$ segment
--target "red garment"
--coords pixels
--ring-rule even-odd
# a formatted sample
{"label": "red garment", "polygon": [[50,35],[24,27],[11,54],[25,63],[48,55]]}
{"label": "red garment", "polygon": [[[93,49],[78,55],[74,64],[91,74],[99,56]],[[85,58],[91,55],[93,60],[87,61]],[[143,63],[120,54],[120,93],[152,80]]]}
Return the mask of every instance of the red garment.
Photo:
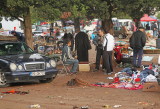
{"label": "red garment", "polygon": [[120,52],[121,48],[120,46],[116,46],[114,49],[115,52],[114,55],[116,59],[117,64],[118,63],[121,63],[122,57],[121,50]]}

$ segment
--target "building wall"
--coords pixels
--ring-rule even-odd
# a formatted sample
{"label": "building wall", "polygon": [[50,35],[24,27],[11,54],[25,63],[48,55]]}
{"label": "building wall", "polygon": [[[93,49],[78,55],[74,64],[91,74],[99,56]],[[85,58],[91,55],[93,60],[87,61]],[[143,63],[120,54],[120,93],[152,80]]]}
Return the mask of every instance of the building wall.
{"label": "building wall", "polygon": [[8,21],[4,19],[6,18],[3,18],[2,22],[1,20],[2,25],[2,29],[11,31],[14,30],[19,32],[23,32],[22,28],[21,30],[21,25],[20,21],[16,20],[12,21],[8,20]]}

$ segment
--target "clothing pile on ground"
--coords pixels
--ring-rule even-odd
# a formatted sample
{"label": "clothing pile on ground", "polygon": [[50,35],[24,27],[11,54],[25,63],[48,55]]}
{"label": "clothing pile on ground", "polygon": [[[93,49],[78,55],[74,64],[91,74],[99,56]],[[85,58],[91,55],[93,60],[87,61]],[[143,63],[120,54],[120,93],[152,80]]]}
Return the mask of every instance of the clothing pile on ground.
{"label": "clothing pile on ground", "polygon": [[115,74],[115,76],[113,80],[115,80],[111,83],[104,83],[102,82],[98,83],[92,85],[94,86],[98,86],[110,88],[117,88],[133,90],[142,89],[143,87],[143,83],[148,82],[157,82],[157,79],[159,75],[158,70],[158,65],[154,65],[150,64],[152,65],[143,65],[143,69],[144,70],[140,71],[134,68],[130,67],[125,68],[119,72]]}

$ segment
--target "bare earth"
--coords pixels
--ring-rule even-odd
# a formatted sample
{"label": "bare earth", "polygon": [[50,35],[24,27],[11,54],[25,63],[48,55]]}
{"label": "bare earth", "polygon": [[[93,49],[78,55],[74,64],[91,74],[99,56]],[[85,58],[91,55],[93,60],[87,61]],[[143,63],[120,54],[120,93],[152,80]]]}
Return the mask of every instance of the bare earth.
{"label": "bare earth", "polygon": [[[80,107],[84,106],[88,106],[88,109],[114,109],[116,108],[112,106],[118,105],[122,105],[117,109],[160,109],[160,93],[158,92],[142,92],[142,90],[131,90],[119,89],[107,88],[91,86],[80,85],[72,86],[67,86],[66,83],[73,78],[77,78],[86,82],[90,84],[93,84],[97,82],[109,82],[111,81],[107,79],[107,75],[104,75],[102,71],[96,72],[91,72],[80,72],[76,75],[73,75],[59,74],[53,82],[44,84],[31,83],[15,84],[13,86],[5,88],[0,88],[0,92],[9,91],[13,89],[17,91],[29,91],[29,94],[24,95],[16,94],[1,94],[0,97],[0,109],[27,109],[31,108],[30,105],[37,104],[41,105],[39,109],[74,109],[73,107],[76,106],[79,108],[74,108],[77,109],[86,109]],[[95,58],[96,52],[95,54],[94,46],[93,48],[90,52],[90,61],[91,63],[95,62]],[[150,62],[143,62],[143,64],[148,64],[152,63],[157,64],[158,54],[154,54],[154,59]],[[114,72],[118,72],[123,68],[120,68],[114,67]],[[91,66],[91,71],[94,67],[95,66]],[[110,76],[114,76],[114,73],[113,75]]]}

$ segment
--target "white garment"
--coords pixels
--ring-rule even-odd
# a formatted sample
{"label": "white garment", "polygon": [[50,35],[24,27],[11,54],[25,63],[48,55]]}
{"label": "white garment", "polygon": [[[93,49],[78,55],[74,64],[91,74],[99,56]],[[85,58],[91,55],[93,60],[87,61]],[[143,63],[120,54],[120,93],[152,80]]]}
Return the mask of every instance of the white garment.
{"label": "white garment", "polygon": [[103,43],[103,47],[104,49],[107,43],[106,51],[112,51],[115,45],[115,41],[113,36],[109,33],[108,33],[104,36]]}

